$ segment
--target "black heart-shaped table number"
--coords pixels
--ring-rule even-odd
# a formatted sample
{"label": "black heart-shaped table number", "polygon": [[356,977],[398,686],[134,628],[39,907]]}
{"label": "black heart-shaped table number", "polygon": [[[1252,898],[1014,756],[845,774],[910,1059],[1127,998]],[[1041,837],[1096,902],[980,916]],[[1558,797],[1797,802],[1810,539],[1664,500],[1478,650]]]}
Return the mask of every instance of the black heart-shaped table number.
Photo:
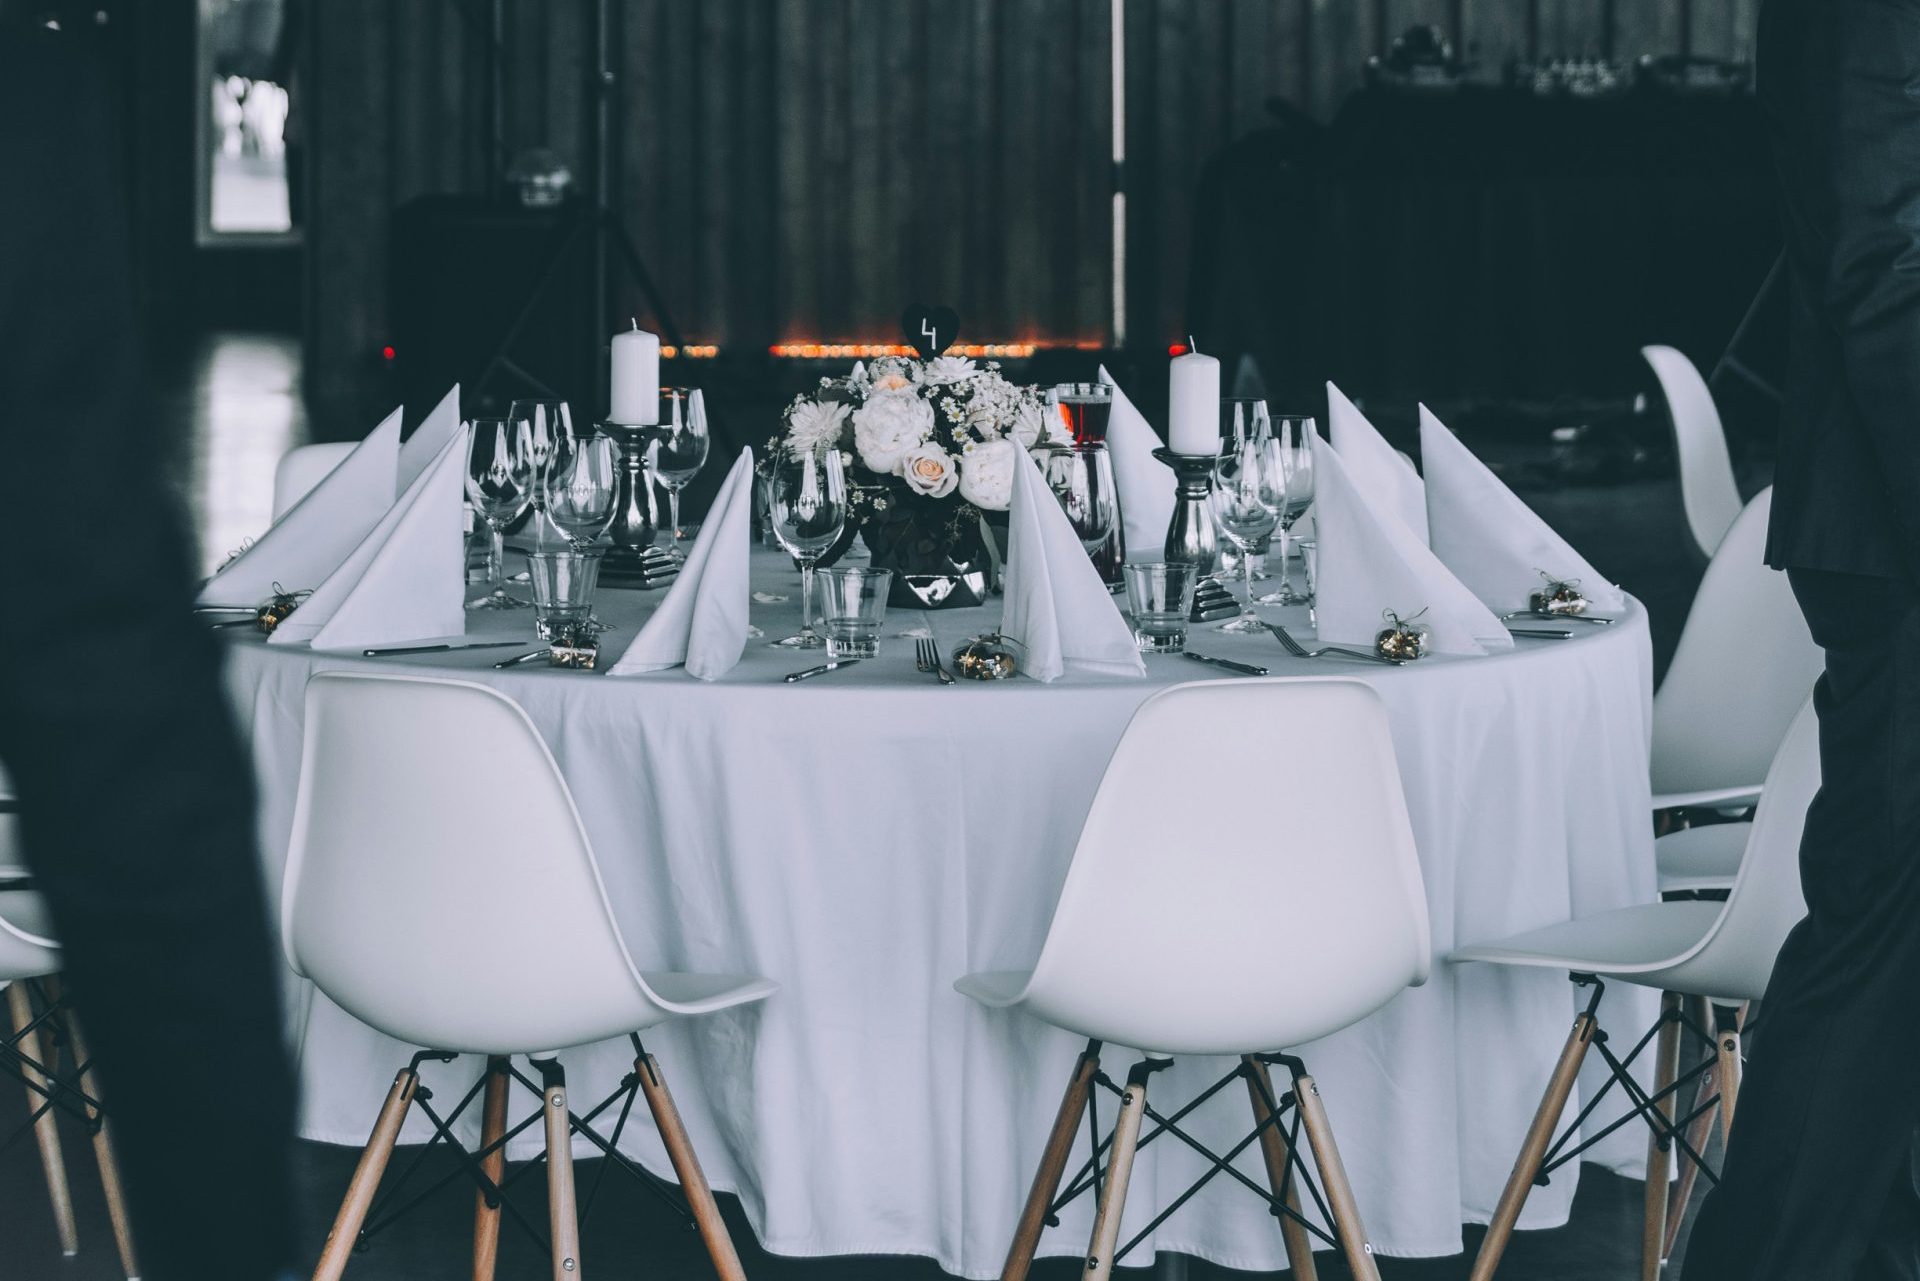
{"label": "black heart-shaped table number", "polygon": [[907,343],[918,351],[923,359],[931,359],[943,352],[956,341],[959,331],[959,317],[952,307],[912,305],[902,315],[902,329]]}

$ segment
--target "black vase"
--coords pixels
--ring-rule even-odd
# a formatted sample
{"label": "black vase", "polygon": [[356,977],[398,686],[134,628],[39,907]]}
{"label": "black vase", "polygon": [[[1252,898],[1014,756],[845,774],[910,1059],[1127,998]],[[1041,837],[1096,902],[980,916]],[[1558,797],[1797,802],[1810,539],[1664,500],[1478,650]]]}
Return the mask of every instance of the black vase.
{"label": "black vase", "polygon": [[888,603],[890,607],[928,610],[977,606],[986,602],[992,588],[992,559],[976,520],[954,520],[946,513],[935,519],[916,519],[914,515],[889,513],[889,517],[868,522],[863,531],[875,567],[893,571]]}

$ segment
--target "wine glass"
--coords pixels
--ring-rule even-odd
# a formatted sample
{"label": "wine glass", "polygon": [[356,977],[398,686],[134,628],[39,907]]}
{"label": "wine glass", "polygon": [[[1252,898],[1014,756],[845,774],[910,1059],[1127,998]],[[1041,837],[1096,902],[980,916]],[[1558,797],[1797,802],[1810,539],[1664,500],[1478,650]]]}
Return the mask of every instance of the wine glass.
{"label": "wine glass", "polygon": [[802,630],[796,635],[774,643],[779,646],[794,648],[820,648],[825,644],[812,627],[814,566],[818,560],[840,536],[848,515],[846,483],[839,451],[830,448],[802,450],[797,456],[784,456],[775,461],[769,483],[769,512],[773,531],[784,549],[800,562],[802,573]]}
{"label": "wine glass", "polygon": [[618,451],[611,436],[597,432],[578,440],[565,435],[557,439],[542,488],[548,515],[576,551],[585,552],[611,524],[618,504]]}
{"label": "wine glass", "polygon": [[653,460],[655,475],[668,492],[670,524],[669,555],[676,560],[685,559],[678,545],[681,533],[679,510],[681,492],[702,468],[708,457],[710,438],[703,399],[698,392],[680,388],[662,388],[659,434]]}
{"label": "wine glass", "polygon": [[1248,437],[1226,447],[1216,460],[1212,501],[1216,523],[1240,552],[1246,595],[1245,607],[1239,617],[1220,626],[1219,630],[1235,633],[1256,633],[1266,629],[1255,609],[1251,549],[1272,533],[1278,520],[1279,496],[1272,479],[1271,453]]}
{"label": "wine glass", "polygon": [[1049,452],[1045,464],[1045,475],[1048,483],[1089,555],[1096,553],[1111,536],[1117,514],[1109,469],[1104,466],[1104,449],[1098,446],[1057,449]]}
{"label": "wine glass", "polygon": [[523,514],[534,497],[532,431],[518,429],[506,418],[479,418],[471,421],[466,488],[470,501],[489,531],[488,580],[491,591],[467,605],[472,610],[525,608],[528,604],[505,591],[504,542],[506,527]]}
{"label": "wine glass", "polygon": [[507,417],[515,432],[525,432],[529,439],[534,468],[532,533],[536,542],[545,541],[550,529],[545,518],[547,506],[544,484],[551,461],[558,447],[571,432],[571,418],[566,402],[555,399],[522,398],[511,401]]}
{"label": "wine glass", "polygon": [[1284,497],[1278,512],[1281,581],[1275,590],[1259,598],[1261,604],[1294,605],[1310,603],[1312,592],[1301,593],[1291,581],[1292,529],[1313,502],[1314,482],[1313,444],[1317,429],[1315,419],[1309,416],[1283,415],[1269,438],[1268,446]]}

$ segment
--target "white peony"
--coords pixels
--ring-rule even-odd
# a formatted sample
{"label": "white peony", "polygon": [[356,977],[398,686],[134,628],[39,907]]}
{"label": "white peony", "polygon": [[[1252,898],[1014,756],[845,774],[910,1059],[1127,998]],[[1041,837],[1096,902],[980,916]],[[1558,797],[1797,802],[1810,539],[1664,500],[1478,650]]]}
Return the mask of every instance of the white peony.
{"label": "white peony", "polygon": [[943,385],[961,382],[973,377],[976,372],[976,365],[973,360],[959,357],[939,356],[925,364],[923,378],[930,385]]}
{"label": "white peony", "polygon": [[845,403],[804,400],[793,405],[788,417],[788,434],[790,446],[796,454],[838,441],[849,412],[849,407]]}
{"label": "white peony", "polygon": [[869,382],[872,392],[896,392],[911,388],[916,380],[916,369],[911,363],[899,357],[883,357],[875,361],[872,367]]}
{"label": "white peony", "polygon": [[908,487],[917,493],[934,498],[942,498],[953,492],[960,482],[955,459],[936,445],[926,444],[909,451],[901,460],[899,472]]}
{"label": "white peony", "polygon": [[1010,504],[1014,470],[1019,458],[1019,446],[1009,440],[997,439],[973,444],[962,457],[959,491],[962,498],[984,510],[999,511],[1007,509]]}
{"label": "white peony", "polygon": [[872,471],[883,474],[895,474],[903,458],[916,447],[926,443],[934,426],[933,407],[911,390],[875,392],[853,415],[854,441],[863,464]]}
{"label": "white peony", "polygon": [[[1031,450],[1047,432],[1047,417],[1040,406],[1026,401],[1020,405],[1014,416],[1010,435],[1024,447]],[[1057,426],[1057,415],[1053,415],[1055,421]]]}

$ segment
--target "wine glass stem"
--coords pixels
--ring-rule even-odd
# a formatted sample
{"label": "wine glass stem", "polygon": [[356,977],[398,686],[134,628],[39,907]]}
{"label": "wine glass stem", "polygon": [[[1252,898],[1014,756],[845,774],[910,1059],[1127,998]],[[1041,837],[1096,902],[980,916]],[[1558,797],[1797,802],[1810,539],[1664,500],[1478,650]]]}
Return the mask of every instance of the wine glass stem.
{"label": "wine glass stem", "polygon": [[669,486],[669,500],[670,532],[670,552],[678,556],[678,539],[680,535],[679,498],[680,491],[679,486]]}
{"label": "wine glass stem", "polygon": [[1279,527],[1279,546],[1281,566],[1280,583],[1277,591],[1284,596],[1291,594],[1290,570],[1290,527],[1284,521]]}
{"label": "wine glass stem", "polygon": [[1246,598],[1244,617],[1257,618],[1254,602],[1253,551],[1254,543],[1250,541],[1241,545],[1241,565],[1243,573]]}
{"label": "wine glass stem", "polygon": [[813,636],[813,595],[814,561],[810,559],[802,561],[802,636]]}
{"label": "wine glass stem", "polygon": [[496,590],[504,590],[504,566],[505,538],[503,526],[491,520],[487,521],[489,536],[488,582]]}

